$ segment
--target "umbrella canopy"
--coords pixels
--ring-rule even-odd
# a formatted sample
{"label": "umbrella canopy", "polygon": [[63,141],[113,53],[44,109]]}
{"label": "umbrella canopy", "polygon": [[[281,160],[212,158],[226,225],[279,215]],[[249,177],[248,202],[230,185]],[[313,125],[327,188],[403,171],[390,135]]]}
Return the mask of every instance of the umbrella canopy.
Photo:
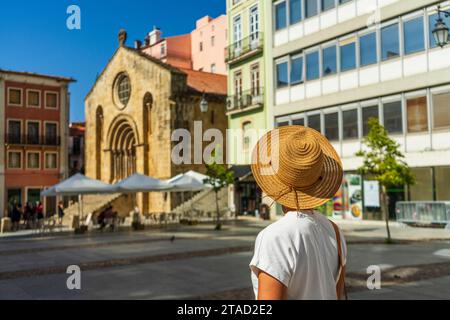
{"label": "umbrella canopy", "polygon": [[114,191],[120,193],[128,193],[147,192],[164,191],[170,189],[171,185],[167,182],[163,181],[141,174],[135,174],[117,183],[114,187]]}
{"label": "umbrella canopy", "polygon": [[169,191],[176,192],[192,192],[201,191],[212,186],[204,184],[204,180],[209,177],[194,171],[190,171],[183,174],[181,174],[167,181],[172,187]]}
{"label": "umbrella canopy", "polygon": [[76,174],[70,178],[42,192],[40,196],[45,197],[56,196],[60,195],[65,196],[69,196],[89,194],[98,194],[109,193],[114,192],[113,186],[110,185],[97,180],[91,179],[81,174]]}

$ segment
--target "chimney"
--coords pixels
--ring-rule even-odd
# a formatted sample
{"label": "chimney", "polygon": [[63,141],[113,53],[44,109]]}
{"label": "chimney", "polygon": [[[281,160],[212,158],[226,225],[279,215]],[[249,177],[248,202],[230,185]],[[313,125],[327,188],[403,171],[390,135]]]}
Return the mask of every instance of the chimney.
{"label": "chimney", "polygon": [[153,45],[161,40],[161,37],[162,33],[160,29],[155,26],[154,25],[153,31],[152,31],[148,34],[149,40],[149,45]]}
{"label": "chimney", "polygon": [[136,40],[135,43],[135,49],[139,49],[137,50],[141,49],[142,45],[142,41],[138,40]]}

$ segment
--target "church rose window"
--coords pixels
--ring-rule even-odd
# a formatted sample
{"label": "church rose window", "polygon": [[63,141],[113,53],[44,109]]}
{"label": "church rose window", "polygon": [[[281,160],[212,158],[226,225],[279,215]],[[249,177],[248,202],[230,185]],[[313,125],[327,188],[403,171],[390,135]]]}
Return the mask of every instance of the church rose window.
{"label": "church rose window", "polygon": [[119,100],[122,105],[126,106],[130,99],[131,92],[131,88],[130,81],[129,77],[125,75],[120,75],[117,82],[117,93]]}

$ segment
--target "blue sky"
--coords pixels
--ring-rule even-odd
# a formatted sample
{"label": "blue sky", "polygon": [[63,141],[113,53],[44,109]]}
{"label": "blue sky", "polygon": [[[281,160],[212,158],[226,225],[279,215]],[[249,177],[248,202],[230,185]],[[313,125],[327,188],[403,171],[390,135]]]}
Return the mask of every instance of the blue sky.
{"label": "blue sky", "polygon": [[[1,3],[0,18],[0,69],[35,72],[76,78],[77,82],[71,86],[71,121],[84,121],[84,98],[96,79],[117,47],[117,32],[124,27],[128,33],[128,45],[132,46],[135,39],[143,39],[154,25],[161,28],[165,37],[190,32],[195,26],[195,21],[205,15],[215,17],[225,12],[225,0],[194,0],[190,1],[178,0],[58,0],[34,0],[32,1],[6,1]],[[72,3],[81,7],[82,30],[68,30],[66,26],[67,15],[66,10]]]}

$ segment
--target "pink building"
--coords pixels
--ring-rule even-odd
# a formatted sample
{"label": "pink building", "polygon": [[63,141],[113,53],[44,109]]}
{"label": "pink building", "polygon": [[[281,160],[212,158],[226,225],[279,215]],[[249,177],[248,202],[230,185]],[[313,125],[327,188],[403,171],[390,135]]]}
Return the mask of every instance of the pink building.
{"label": "pink building", "polygon": [[180,68],[226,75],[227,71],[225,60],[225,50],[227,38],[227,20],[225,14],[215,19],[208,16],[199,19],[196,23],[196,28],[189,34],[182,35],[163,38],[161,30],[154,28],[145,38],[144,44],[140,41],[136,41],[135,45],[137,49],[141,49],[145,53],[161,60],[176,67]]}

